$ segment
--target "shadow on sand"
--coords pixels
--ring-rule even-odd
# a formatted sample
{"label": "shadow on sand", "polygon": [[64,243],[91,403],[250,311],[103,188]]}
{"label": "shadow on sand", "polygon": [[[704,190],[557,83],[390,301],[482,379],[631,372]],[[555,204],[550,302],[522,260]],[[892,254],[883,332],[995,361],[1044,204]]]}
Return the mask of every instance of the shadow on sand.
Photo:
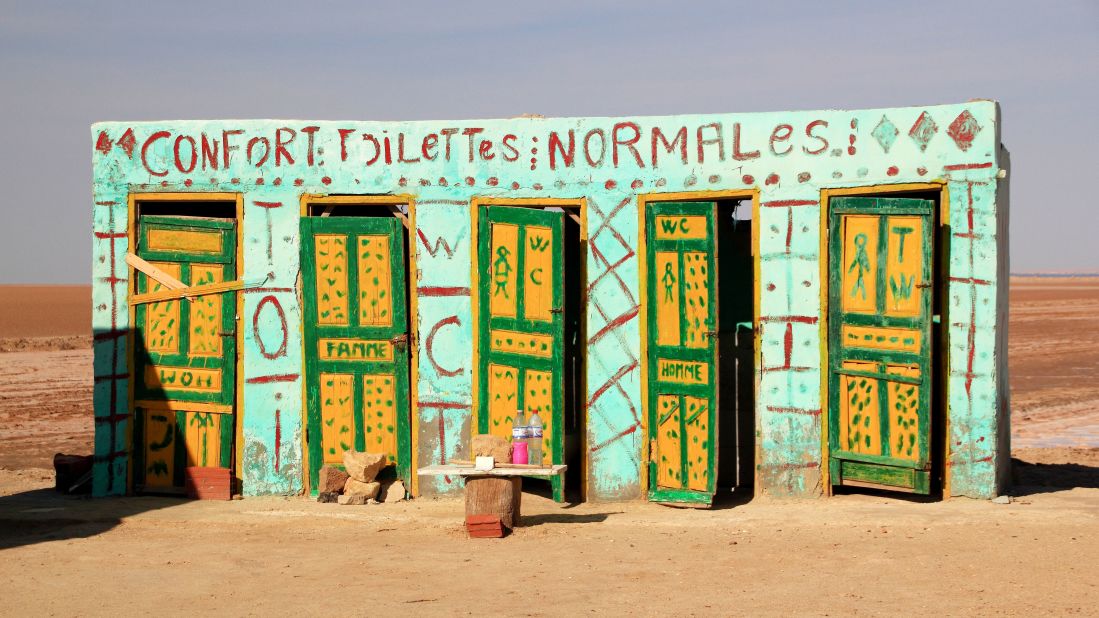
{"label": "shadow on sand", "polygon": [[183,498],[147,496],[91,499],[85,496],[68,496],[60,494],[51,489],[39,489],[0,497],[0,550],[52,541],[87,538],[107,532],[119,525],[125,518],[142,513],[180,505],[189,501]]}

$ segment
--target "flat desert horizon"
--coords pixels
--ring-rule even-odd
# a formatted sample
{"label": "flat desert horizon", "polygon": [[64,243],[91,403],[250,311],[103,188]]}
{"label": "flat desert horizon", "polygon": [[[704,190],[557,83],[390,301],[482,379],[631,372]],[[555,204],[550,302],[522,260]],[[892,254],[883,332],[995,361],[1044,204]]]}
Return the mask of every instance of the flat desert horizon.
{"label": "flat desert horizon", "polygon": [[[841,490],[827,500],[780,500],[737,493],[721,496],[712,509],[676,509],[649,502],[557,504],[537,493],[523,492],[522,524],[505,540],[469,539],[462,524],[463,505],[460,499],[416,499],[400,503],[350,507],[279,495],[219,503],[155,496],[92,500],[55,494],[50,460],[55,453],[89,454],[93,448],[91,302],[89,286],[0,286],[0,574],[5,600],[0,615],[103,615],[193,612],[228,614],[317,614],[325,602],[364,599],[363,607],[386,614],[449,615],[530,615],[587,614],[607,607],[631,615],[664,615],[671,606],[681,615],[884,615],[897,613],[1031,615],[1095,613],[1094,557],[1099,550],[1099,379],[1099,278],[1012,278],[1009,339],[1014,484],[1005,500],[927,499],[886,492]],[[502,585],[495,573],[520,574],[513,584]],[[532,573],[538,586],[521,587]],[[659,589],[660,604],[645,603]]]}

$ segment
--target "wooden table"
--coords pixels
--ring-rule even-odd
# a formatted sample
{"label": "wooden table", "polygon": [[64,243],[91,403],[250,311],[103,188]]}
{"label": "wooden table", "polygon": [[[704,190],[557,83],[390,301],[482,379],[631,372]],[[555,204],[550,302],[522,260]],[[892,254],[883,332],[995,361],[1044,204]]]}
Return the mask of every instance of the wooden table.
{"label": "wooden table", "polygon": [[423,467],[418,470],[418,475],[443,475],[464,477],[466,489],[465,496],[465,516],[486,514],[498,516],[506,528],[513,528],[520,524],[521,498],[521,482],[523,476],[552,476],[559,475],[567,469],[566,465],[508,467],[497,467],[487,470],[479,470],[470,465],[456,465],[450,464]]}

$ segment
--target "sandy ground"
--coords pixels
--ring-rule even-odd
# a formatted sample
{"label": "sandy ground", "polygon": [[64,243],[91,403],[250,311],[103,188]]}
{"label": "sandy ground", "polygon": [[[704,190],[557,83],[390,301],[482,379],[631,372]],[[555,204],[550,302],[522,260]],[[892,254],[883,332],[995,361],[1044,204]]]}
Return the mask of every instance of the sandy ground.
{"label": "sandy ground", "polygon": [[91,448],[91,355],[86,331],[90,302],[86,288],[71,288],[42,331],[39,317],[11,307],[41,307],[26,288],[0,288],[0,351],[0,380],[0,615],[69,615],[218,613],[247,614],[395,613],[425,615],[544,615],[614,613],[640,615],[825,614],[1099,614],[1099,581],[1093,575],[1099,544],[1099,321],[1099,280],[1014,280],[1011,295],[1010,350],[1016,487],[1010,505],[961,499],[939,502],[857,492],[826,500],[782,502],[728,498],[712,511],[678,510],[645,503],[558,505],[532,494],[524,497],[525,525],[505,541],[468,540],[461,528],[461,502],[421,500],[393,505],[342,507],[300,500],[269,498],[220,503],[144,497],[93,501],[53,494],[50,460],[54,452],[88,453]]}

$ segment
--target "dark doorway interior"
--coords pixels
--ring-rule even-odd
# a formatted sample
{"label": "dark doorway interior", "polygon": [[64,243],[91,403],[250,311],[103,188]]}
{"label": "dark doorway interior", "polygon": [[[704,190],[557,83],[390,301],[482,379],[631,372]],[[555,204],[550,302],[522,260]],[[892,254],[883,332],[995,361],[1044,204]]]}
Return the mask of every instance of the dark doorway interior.
{"label": "dark doorway interior", "polygon": [[717,499],[733,491],[750,494],[754,477],[755,431],[754,344],[754,268],[752,250],[752,200],[724,200],[718,202],[717,231],[718,314],[719,330],[718,448]]}

